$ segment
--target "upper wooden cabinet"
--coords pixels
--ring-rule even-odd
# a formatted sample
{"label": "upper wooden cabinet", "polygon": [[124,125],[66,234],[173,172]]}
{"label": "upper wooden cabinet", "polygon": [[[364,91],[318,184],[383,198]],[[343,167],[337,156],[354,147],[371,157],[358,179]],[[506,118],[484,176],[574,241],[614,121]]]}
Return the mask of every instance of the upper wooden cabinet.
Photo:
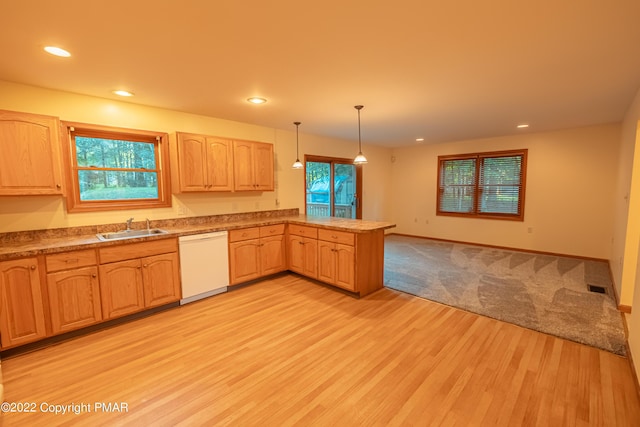
{"label": "upper wooden cabinet", "polygon": [[59,119],[54,117],[0,110],[0,150],[2,154],[0,158],[0,195],[34,195],[63,194],[63,176],[61,164],[60,133]]}
{"label": "upper wooden cabinet", "polygon": [[237,191],[274,191],[274,165],[273,144],[250,141],[233,141],[234,165],[234,189]]}
{"label": "upper wooden cabinet", "polygon": [[177,135],[180,191],[185,192],[220,191],[233,191],[233,149],[231,140],[215,137],[178,132]]}

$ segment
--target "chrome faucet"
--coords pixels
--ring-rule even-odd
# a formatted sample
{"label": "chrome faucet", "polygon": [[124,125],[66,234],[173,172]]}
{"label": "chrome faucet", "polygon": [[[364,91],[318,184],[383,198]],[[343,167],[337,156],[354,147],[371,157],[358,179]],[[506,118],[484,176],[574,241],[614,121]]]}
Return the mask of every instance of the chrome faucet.
{"label": "chrome faucet", "polygon": [[147,217],[146,219],[146,224],[147,230],[150,230],[150,221]]}
{"label": "chrome faucet", "polygon": [[129,218],[126,222],[127,226],[126,231],[131,231],[131,224],[134,219],[132,216],[131,218]]}

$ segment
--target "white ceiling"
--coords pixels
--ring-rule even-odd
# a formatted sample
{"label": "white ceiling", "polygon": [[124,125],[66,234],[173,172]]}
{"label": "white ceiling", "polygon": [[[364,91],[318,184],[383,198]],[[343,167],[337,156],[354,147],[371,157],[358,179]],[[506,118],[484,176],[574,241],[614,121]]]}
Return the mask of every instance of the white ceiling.
{"label": "white ceiling", "polygon": [[[60,90],[121,100],[110,91],[123,88],[136,93],[132,102],[294,131],[293,121],[301,121],[300,132],[357,141],[357,113],[353,105],[364,104],[361,114],[363,143],[390,146],[412,145],[419,136],[428,143],[514,134],[518,123],[527,122],[531,132],[621,121],[640,85],[640,0],[470,0],[444,1],[422,0],[210,0],[89,0],[3,0],[0,6],[0,79]],[[45,45],[57,45],[71,51],[72,57],[64,60],[42,52]],[[259,107],[245,102],[252,95],[269,99]]]}

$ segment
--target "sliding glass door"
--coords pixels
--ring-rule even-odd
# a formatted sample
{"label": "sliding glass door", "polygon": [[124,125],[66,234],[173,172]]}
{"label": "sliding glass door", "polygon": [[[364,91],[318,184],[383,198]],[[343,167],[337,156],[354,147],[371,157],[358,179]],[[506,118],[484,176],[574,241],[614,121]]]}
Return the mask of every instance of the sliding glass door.
{"label": "sliding glass door", "polygon": [[306,214],[312,216],[330,216],[344,218],[362,218],[362,171],[361,166],[354,165],[351,159],[332,158],[306,155],[305,160]]}

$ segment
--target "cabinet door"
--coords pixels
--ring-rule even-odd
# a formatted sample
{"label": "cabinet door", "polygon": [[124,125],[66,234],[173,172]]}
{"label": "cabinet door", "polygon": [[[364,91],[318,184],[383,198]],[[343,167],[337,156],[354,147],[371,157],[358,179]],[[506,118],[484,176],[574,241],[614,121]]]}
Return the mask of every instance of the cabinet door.
{"label": "cabinet door", "polygon": [[142,258],[142,265],[145,307],[152,307],[180,300],[181,295],[179,271],[178,256],[177,252]]}
{"label": "cabinet door", "polygon": [[232,285],[255,279],[260,277],[260,243],[259,239],[254,239],[235,242],[229,244],[230,272],[230,282]]}
{"label": "cabinet door", "polygon": [[135,260],[124,261],[101,265],[99,266],[100,280],[101,301],[103,312],[103,317],[105,320],[133,313],[144,309],[144,304],[142,276],[140,260],[134,259]]}
{"label": "cabinet door", "polygon": [[52,117],[6,111],[0,111],[0,150],[2,154],[0,158],[0,195],[62,194],[62,181],[61,154],[59,132],[59,119]]}
{"label": "cabinet door", "polygon": [[37,261],[34,257],[19,260],[0,262],[0,289],[1,295],[0,318],[0,325],[1,343],[3,348],[27,343],[46,337],[44,314]]}
{"label": "cabinet door", "polygon": [[208,181],[208,191],[233,191],[233,154],[232,141],[220,138],[212,137],[206,137]]}
{"label": "cabinet door", "polygon": [[286,270],[286,249],[284,235],[276,235],[276,236],[261,238],[260,243],[261,269],[261,275],[267,275],[272,274]]}
{"label": "cabinet door", "polygon": [[327,283],[334,284],[336,275],[335,246],[336,244],[324,241],[318,241],[318,279]]}
{"label": "cabinet door", "polygon": [[94,266],[48,274],[47,279],[52,327],[54,333],[60,333],[90,325],[99,322],[102,318],[98,277],[98,268]]}
{"label": "cabinet door", "polygon": [[303,238],[304,258],[304,268],[302,273],[306,276],[314,279],[318,277],[318,241],[314,239],[307,238]]}
{"label": "cabinet door", "polygon": [[205,136],[177,133],[178,148],[179,178],[180,190],[184,192],[195,191],[206,191],[208,186],[207,177],[208,172],[207,157],[207,144]]}
{"label": "cabinet door", "polygon": [[355,292],[355,276],[354,272],[355,268],[355,250],[353,246],[339,244],[335,244],[335,260],[336,264],[335,271],[335,285]]}
{"label": "cabinet door", "polygon": [[298,236],[294,235],[290,235],[288,239],[289,247],[289,270],[302,274],[304,274],[304,267],[305,255],[304,248],[303,237]]}
{"label": "cabinet door", "polygon": [[256,143],[254,145],[253,157],[255,189],[262,191],[274,191],[274,166],[273,145],[266,143]]}
{"label": "cabinet door", "polygon": [[233,155],[234,185],[234,190],[241,191],[256,190],[254,177],[253,154],[253,143],[249,141],[234,141],[233,144],[234,148]]}

